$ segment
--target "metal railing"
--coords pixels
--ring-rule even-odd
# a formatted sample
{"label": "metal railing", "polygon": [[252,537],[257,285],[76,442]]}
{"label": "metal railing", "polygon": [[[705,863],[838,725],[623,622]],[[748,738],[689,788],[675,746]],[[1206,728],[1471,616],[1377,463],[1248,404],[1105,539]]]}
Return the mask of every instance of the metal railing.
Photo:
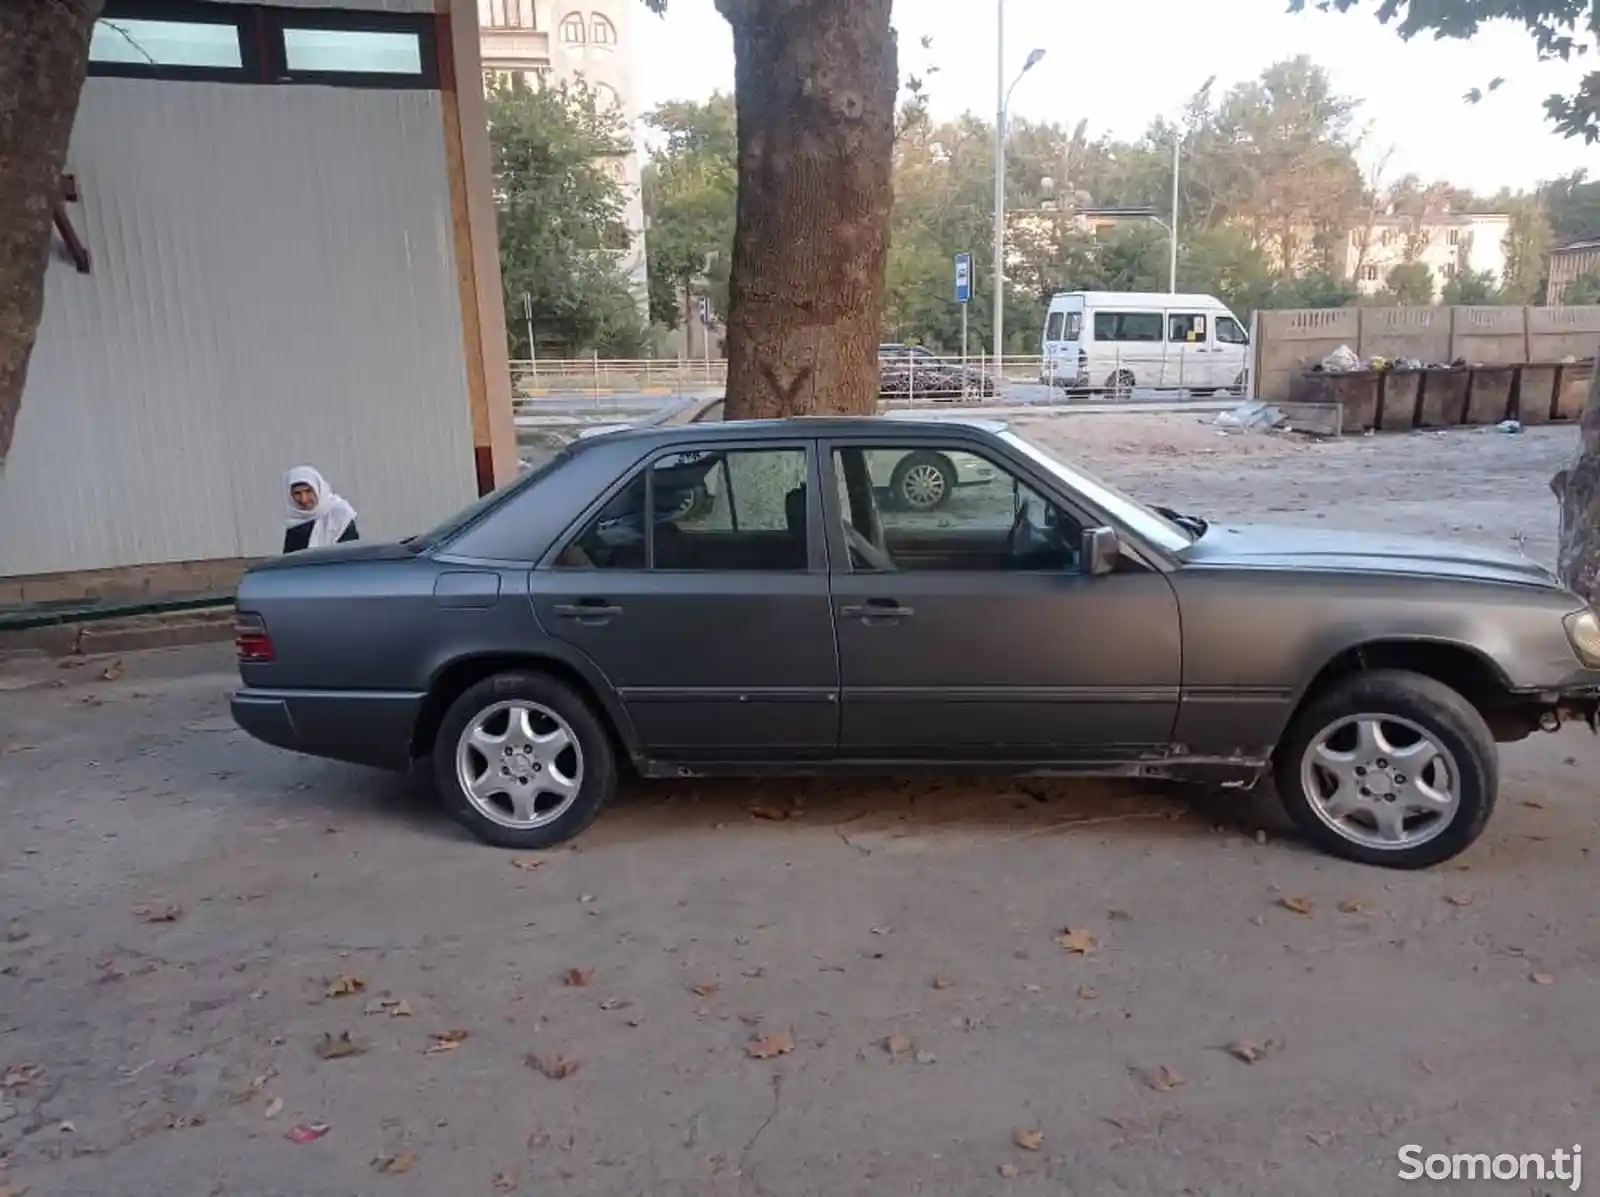
{"label": "metal railing", "polygon": [[[1000,360],[980,353],[962,362],[961,357],[884,359],[880,406],[897,407],[958,402],[970,405],[1183,397],[1249,390],[1239,377],[1249,363],[1222,379],[1214,365],[1187,346],[1109,346],[1094,355],[1091,375],[1080,375],[1076,353],[1061,356],[1009,355]],[[512,392],[520,412],[535,409],[541,399],[638,395],[690,395],[719,390],[727,385],[727,362],[723,359],[606,359],[595,356],[585,359],[547,359],[511,362]]]}

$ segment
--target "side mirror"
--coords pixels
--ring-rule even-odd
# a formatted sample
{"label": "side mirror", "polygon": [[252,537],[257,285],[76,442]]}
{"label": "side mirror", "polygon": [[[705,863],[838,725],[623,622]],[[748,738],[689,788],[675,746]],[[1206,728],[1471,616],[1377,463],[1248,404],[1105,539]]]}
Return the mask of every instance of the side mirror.
{"label": "side mirror", "polygon": [[1082,573],[1088,576],[1109,574],[1115,570],[1117,560],[1120,555],[1120,543],[1116,531],[1108,526],[1086,528],[1082,533],[1080,555]]}

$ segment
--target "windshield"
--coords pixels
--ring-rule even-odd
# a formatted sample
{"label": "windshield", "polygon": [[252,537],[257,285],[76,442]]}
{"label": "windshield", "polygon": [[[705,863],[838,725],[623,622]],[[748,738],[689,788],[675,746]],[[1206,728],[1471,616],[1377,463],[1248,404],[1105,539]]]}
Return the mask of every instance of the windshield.
{"label": "windshield", "polygon": [[1001,438],[1082,496],[1101,511],[1139,537],[1168,552],[1176,553],[1190,546],[1196,539],[1177,524],[1077,467],[1066,464],[1043,448],[1009,430],[1000,432]]}

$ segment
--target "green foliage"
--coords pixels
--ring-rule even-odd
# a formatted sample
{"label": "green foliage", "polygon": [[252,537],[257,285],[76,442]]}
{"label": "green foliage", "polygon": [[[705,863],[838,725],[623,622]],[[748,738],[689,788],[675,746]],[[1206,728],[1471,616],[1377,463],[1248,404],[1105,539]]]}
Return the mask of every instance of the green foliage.
{"label": "green foliage", "polygon": [[736,118],[733,97],[717,92],[706,103],[673,102],[662,105],[644,117],[647,124],[662,140],[644,174],[644,203],[650,229],[648,240],[651,320],[671,329],[683,318],[684,288],[708,295],[714,311],[725,315],[735,220],[737,180]]}
{"label": "green foliage", "polygon": [[629,151],[622,123],[611,113],[598,111],[592,93],[582,86],[535,91],[495,89],[488,98],[490,138],[503,282],[512,355],[526,358],[529,352],[522,296],[530,296],[536,338],[574,351],[597,351],[610,356],[635,356],[643,351],[645,336],[640,310],[618,259],[630,243],[624,220],[624,196],[609,167]]}
{"label": "green foliage", "polygon": [[1539,197],[1550,218],[1552,234],[1556,245],[1600,230],[1600,179],[1589,180],[1586,170],[1580,170],[1569,175],[1542,184],[1539,190]]}
{"label": "green foliage", "polygon": [[1564,305],[1581,305],[1600,304],[1600,273],[1591,272],[1580,276],[1569,285],[1563,298]]}
{"label": "green foliage", "polygon": [[1492,305],[1498,302],[1500,298],[1496,280],[1491,272],[1463,271],[1446,281],[1442,289],[1441,303],[1448,306]]}
{"label": "green foliage", "polygon": [[1422,262],[1404,262],[1390,270],[1385,281],[1385,286],[1374,298],[1374,303],[1380,306],[1426,306],[1434,303],[1435,291],[1432,270]]}
{"label": "green foliage", "polygon": [[1543,294],[1552,238],[1550,221],[1536,197],[1518,196],[1509,205],[1510,226],[1502,241],[1505,263],[1499,302],[1516,305],[1526,305],[1540,302]]}
{"label": "green foliage", "polygon": [[[1490,21],[1509,20],[1522,24],[1533,37],[1540,58],[1569,60],[1600,48],[1600,9],[1593,0],[1381,0],[1376,9],[1377,19],[1386,25],[1398,17],[1397,31],[1404,40],[1426,31],[1436,38],[1470,38]],[[1586,73],[1574,95],[1553,95],[1545,101],[1546,113],[1562,137],[1581,137],[1588,143],[1600,142],[1600,70]],[[1344,12],[1359,6],[1363,0],[1310,0],[1319,10]],[[1499,77],[1465,93],[1469,102],[1477,102],[1504,82]],[[1308,0],[1290,0],[1290,12],[1307,8]]]}

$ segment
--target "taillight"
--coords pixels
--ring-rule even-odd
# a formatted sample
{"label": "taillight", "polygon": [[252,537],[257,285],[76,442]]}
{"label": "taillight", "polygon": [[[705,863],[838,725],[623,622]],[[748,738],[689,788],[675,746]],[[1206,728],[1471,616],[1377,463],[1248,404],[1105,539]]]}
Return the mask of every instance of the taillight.
{"label": "taillight", "polygon": [[241,663],[259,663],[270,662],[275,659],[274,649],[263,619],[258,615],[247,613],[237,613],[235,621],[235,642],[237,659]]}

